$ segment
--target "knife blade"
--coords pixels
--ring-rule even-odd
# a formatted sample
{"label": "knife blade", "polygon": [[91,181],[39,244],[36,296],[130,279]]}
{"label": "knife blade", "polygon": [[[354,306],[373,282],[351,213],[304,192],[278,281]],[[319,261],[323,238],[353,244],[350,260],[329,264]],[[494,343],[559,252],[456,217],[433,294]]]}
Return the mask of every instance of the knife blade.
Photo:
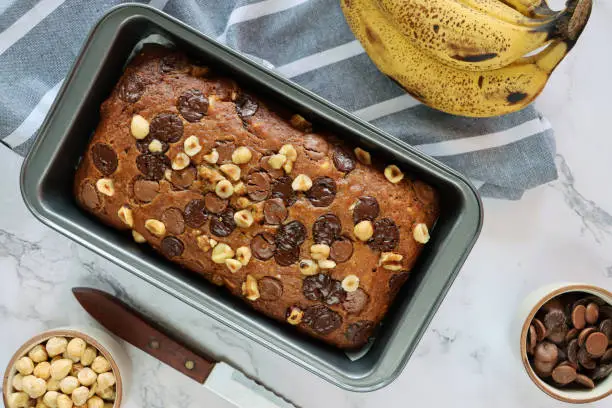
{"label": "knife blade", "polygon": [[296,408],[297,406],[280,395],[262,385],[226,363],[217,361],[207,356],[200,355],[172,337],[145,316],[113,295],[94,288],[78,287],[72,289],[74,295],[83,308],[96,320],[109,331],[129,343],[201,384],[222,398],[239,407],[260,408]]}

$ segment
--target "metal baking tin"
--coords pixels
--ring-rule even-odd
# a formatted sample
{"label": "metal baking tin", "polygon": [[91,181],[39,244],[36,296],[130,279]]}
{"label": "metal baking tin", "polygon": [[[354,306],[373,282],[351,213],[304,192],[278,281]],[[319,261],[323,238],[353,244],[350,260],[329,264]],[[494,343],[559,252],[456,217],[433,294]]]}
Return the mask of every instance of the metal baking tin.
{"label": "metal baking tin", "polygon": [[[42,222],[206,314],[334,384],[350,391],[372,391],[388,385],[400,374],[479,235],[482,221],[482,207],[477,192],[464,177],[444,165],[264,67],[165,14],[147,6],[128,4],[111,9],[93,28],[42,126],[37,140],[22,167],[21,186],[23,198],[30,211]],[[137,43],[153,34],[158,34],[193,56],[222,72],[235,76],[239,83],[257,92],[274,98],[317,123],[321,123],[340,136],[380,154],[385,154],[402,168],[436,187],[442,195],[442,210],[431,240],[388,314],[370,350],[358,360],[352,362],[344,352],[304,336],[256,312],[243,302],[201,278],[166,261],[149,249],[135,244],[126,236],[102,224],[79,209],[73,197],[72,184],[76,167],[99,120],[99,108],[117,82]]]}

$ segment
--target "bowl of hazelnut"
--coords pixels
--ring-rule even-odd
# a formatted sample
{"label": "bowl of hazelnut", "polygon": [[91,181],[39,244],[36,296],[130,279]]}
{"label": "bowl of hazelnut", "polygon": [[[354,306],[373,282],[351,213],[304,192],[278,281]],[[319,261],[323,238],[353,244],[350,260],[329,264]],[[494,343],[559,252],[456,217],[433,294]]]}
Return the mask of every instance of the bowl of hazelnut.
{"label": "bowl of hazelnut", "polygon": [[584,284],[554,284],[536,290],[527,297],[519,311],[517,322],[518,327],[515,333],[520,332],[520,354],[522,363],[529,377],[540,389],[553,398],[570,403],[587,403],[600,400],[612,394],[612,293],[606,289]]}
{"label": "bowl of hazelnut", "polygon": [[30,339],[13,355],[5,372],[3,383],[3,393],[4,403],[7,408],[116,408],[120,407],[126,385],[125,380],[129,368],[127,356],[118,342],[108,334],[94,328],[81,329],[66,328],[51,330],[40,334]]}

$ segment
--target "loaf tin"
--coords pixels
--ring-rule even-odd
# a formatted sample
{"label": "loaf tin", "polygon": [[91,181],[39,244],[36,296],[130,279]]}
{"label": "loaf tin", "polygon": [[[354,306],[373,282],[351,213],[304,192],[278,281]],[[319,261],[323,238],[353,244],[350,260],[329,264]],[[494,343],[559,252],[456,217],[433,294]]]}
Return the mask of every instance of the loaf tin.
{"label": "loaf tin", "polygon": [[[37,139],[23,165],[21,177],[21,190],[26,205],[39,220],[79,243],[235,330],[338,386],[351,391],[372,391],[387,385],[400,374],[474,244],[482,224],[482,206],[477,192],[465,178],[448,167],[240,54],[161,12],[143,5],[128,4],[111,9],[92,30],[41,128]],[[345,352],[309,338],[252,310],[248,305],[201,278],[166,261],[149,249],[133,243],[130,238],[104,225],[78,208],[72,194],[72,185],[76,167],[99,120],[99,107],[108,96],[138,44],[152,36],[162,38],[220,72],[234,76],[240,84],[263,96],[273,98],[300,113],[316,124],[322,124],[342,138],[365,147],[377,154],[385,155],[407,172],[433,185],[440,192],[442,199],[441,215],[433,231],[431,240],[391,308],[369,349],[359,359],[349,358]]]}

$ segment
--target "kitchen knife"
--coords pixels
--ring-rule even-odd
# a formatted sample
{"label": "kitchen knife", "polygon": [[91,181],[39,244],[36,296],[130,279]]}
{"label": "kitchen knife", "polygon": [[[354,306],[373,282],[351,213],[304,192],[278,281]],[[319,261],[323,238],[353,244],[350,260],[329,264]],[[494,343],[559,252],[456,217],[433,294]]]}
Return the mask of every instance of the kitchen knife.
{"label": "kitchen knife", "polygon": [[200,355],[189,349],[162,331],[146,317],[111,294],[92,288],[77,287],[72,289],[74,295],[83,308],[96,320],[110,332],[203,385],[222,398],[239,407],[260,408],[295,408],[296,405],[251,379],[238,370],[223,362],[218,362],[208,357]]}

